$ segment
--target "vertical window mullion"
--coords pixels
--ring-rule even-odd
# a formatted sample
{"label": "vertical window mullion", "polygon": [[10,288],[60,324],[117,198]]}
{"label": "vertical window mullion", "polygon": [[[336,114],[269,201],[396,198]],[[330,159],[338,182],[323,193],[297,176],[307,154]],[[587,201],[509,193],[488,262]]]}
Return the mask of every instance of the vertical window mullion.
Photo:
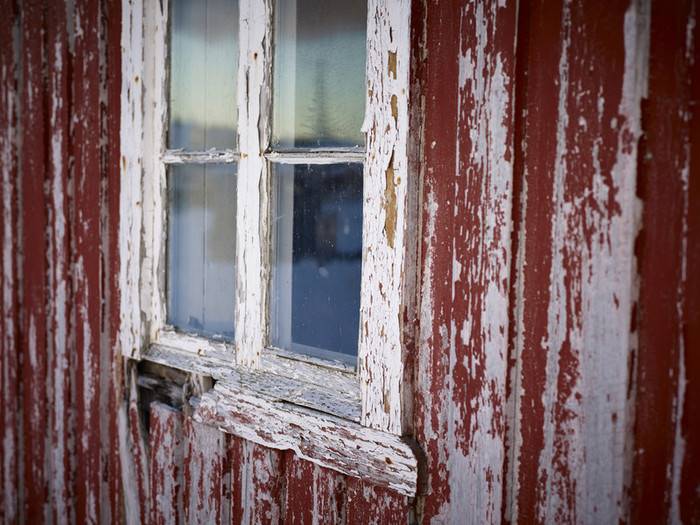
{"label": "vertical window mullion", "polygon": [[240,6],[240,63],[238,75],[239,129],[239,143],[241,155],[237,196],[237,230],[236,246],[237,268],[236,327],[236,360],[238,364],[255,368],[259,366],[261,354],[268,338],[268,318],[267,311],[269,282],[270,188],[268,169],[264,156],[270,137],[270,121],[272,11],[270,0],[242,0]]}

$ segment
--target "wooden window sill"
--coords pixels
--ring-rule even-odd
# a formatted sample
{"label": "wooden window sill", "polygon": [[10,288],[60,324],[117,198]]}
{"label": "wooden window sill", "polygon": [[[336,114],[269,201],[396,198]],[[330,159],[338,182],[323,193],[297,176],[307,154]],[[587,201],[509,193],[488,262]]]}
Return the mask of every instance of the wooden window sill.
{"label": "wooden window sill", "polygon": [[162,344],[152,344],[141,356],[143,360],[190,373],[212,378],[214,386],[193,403],[195,420],[215,426],[223,431],[271,448],[294,451],[299,457],[350,476],[357,477],[412,497],[416,494],[417,472],[416,456],[409,441],[399,436],[359,425],[361,404],[357,376],[342,371],[284,358],[271,352],[264,354],[263,370],[252,370],[234,365],[230,355],[207,351],[193,353]]}

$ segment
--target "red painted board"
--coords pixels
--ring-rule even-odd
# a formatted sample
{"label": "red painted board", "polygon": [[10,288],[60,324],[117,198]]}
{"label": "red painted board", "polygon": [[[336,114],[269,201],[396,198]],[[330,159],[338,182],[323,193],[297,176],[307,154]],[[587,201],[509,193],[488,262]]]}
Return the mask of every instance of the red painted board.
{"label": "red painted board", "polygon": [[519,34],[518,68],[525,68],[516,78],[525,84],[519,88],[517,153],[523,155],[515,175],[519,182],[516,262],[514,272],[513,397],[515,413],[512,435],[513,453],[510,520],[530,522],[561,521],[617,522],[625,518],[625,476],[632,419],[627,399],[632,381],[629,369],[634,341],[631,325],[636,265],[633,249],[637,225],[636,174],[640,128],[640,108],[645,82],[647,19],[640,2],[532,2],[522,7]]}
{"label": "red painted board", "polygon": [[356,478],[347,478],[347,525],[367,525],[371,524],[380,525],[406,524],[410,522],[410,503],[408,498],[383,487],[378,487]]}
{"label": "red painted board", "polygon": [[47,378],[51,427],[48,472],[52,521],[74,521],[76,517],[74,493],[75,437],[71,406],[72,394],[71,371],[75,365],[75,356],[72,350],[72,296],[70,226],[71,221],[70,134],[71,101],[69,71],[69,51],[67,9],[64,1],[56,1],[47,5],[46,39],[47,83],[48,100],[46,128],[50,143],[48,150],[48,183],[50,189],[46,197],[49,221],[47,235],[48,279],[46,284],[48,299]]}
{"label": "red painted board", "polygon": [[697,356],[700,342],[697,338],[698,304],[698,239],[697,186],[698,154],[697,107],[698,102],[697,51],[698,30],[696,24],[697,2],[685,1],[666,5],[652,3],[650,35],[648,97],[643,106],[644,137],[641,148],[638,182],[638,194],[643,203],[642,227],[637,238],[636,251],[639,264],[639,299],[635,317],[638,336],[636,390],[635,444],[630,507],[630,522],[641,523],[662,520],[690,523],[700,521],[700,478],[697,448],[700,443],[697,421],[699,372]]}
{"label": "red painted board", "polygon": [[338,524],[346,522],[347,511],[347,494],[346,477],[342,475],[299,458],[293,453],[289,451],[285,453],[286,504],[285,522],[297,524],[315,523],[322,524]]}
{"label": "red painted board", "polygon": [[509,314],[508,310],[512,203],[515,49],[517,7],[514,2],[500,8],[496,2],[427,2],[426,7],[413,10],[423,19],[414,21],[423,36],[422,60],[416,62],[416,82],[420,87],[425,106],[423,140],[423,187],[421,317],[419,353],[416,360],[415,419],[416,438],[426,454],[427,468],[419,519],[452,522],[463,520],[468,510],[474,522],[500,522],[504,497],[506,448],[506,398]]}
{"label": "red painted board", "polygon": [[48,477],[45,467],[48,453],[46,425],[49,418],[47,391],[47,249],[46,241],[48,222],[46,203],[46,165],[47,137],[44,132],[47,114],[44,74],[44,59],[43,38],[45,15],[43,2],[32,0],[21,3],[20,43],[22,59],[20,97],[21,113],[18,117],[21,121],[21,189],[22,311],[21,339],[23,424],[22,428],[23,456],[23,515],[27,522],[35,523],[47,521]]}
{"label": "red painted board", "polygon": [[284,492],[284,475],[283,452],[266,448],[233,436],[228,436],[230,441],[230,451],[232,476],[231,507],[231,523],[252,524],[275,524],[285,521],[283,496]]}
{"label": "red painted board", "polygon": [[1,0],[0,11],[5,14],[0,21],[0,188],[0,207],[2,214],[0,233],[0,247],[2,254],[0,261],[0,334],[0,389],[2,402],[0,406],[0,424],[3,430],[0,451],[0,522],[7,523],[18,521],[19,438],[21,425],[19,407],[20,396],[18,379],[19,373],[19,359],[17,337],[19,332],[17,252],[20,241],[17,234],[18,206],[18,157],[17,144],[19,139],[17,130],[18,114],[18,88],[17,77],[20,66],[17,62],[17,48],[13,34],[14,28],[19,23],[17,4],[12,0]]}
{"label": "red painted board", "polygon": [[194,421],[187,416],[184,425],[185,446],[184,465],[184,514],[186,523],[193,524],[226,523],[230,521],[231,501],[231,476],[227,435],[214,428]]}
{"label": "red painted board", "polygon": [[180,411],[158,402],[154,402],[150,404],[149,417],[149,463],[151,511],[150,523],[163,525],[184,522],[183,493],[184,451],[183,416]]}

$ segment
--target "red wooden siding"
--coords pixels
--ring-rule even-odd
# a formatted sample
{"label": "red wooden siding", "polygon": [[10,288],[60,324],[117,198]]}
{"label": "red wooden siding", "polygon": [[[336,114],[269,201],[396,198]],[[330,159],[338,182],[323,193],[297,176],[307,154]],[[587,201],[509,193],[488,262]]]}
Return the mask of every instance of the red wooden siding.
{"label": "red wooden siding", "polygon": [[695,22],[699,6],[697,2],[678,2],[668,6],[653,4],[650,31],[649,94],[642,107],[642,116],[645,133],[641,146],[637,193],[644,203],[643,226],[636,240],[640,279],[639,303],[635,313],[636,328],[639,335],[636,382],[635,451],[631,485],[632,519],[642,521],[645,517],[667,515],[675,521],[700,523],[700,449],[700,425],[698,421],[700,394],[700,345],[699,282],[700,240],[698,233],[699,220],[700,116],[697,104],[700,99],[700,45]]}
{"label": "red wooden siding", "polygon": [[17,149],[18,135],[16,131],[18,112],[18,83],[19,65],[16,57],[18,50],[14,37],[17,10],[13,0],[3,0],[0,4],[0,10],[7,15],[0,21],[0,192],[2,199],[2,225],[0,232],[2,254],[0,279],[2,298],[0,306],[2,333],[0,339],[0,386],[2,390],[0,412],[2,430],[0,489],[0,519],[3,523],[16,521],[19,511],[18,507],[19,469],[21,463],[18,459],[20,431],[19,396],[19,323],[18,300],[19,276],[16,254],[21,243],[17,237],[19,184]]}
{"label": "red wooden siding", "polygon": [[116,335],[118,327],[119,126],[121,0],[0,0],[0,192],[1,222],[0,404],[0,523],[408,523],[564,522],[569,523],[700,523],[700,333],[700,85],[698,1],[524,1],[518,2],[412,0],[411,164],[421,181],[421,263],[417,341],[410,365],[414,378],[412,433],[420,449],[419,495],[412,499],[299,459],[292,452],[267,449],[191,420],[189,410],[165,404],[137,386],[139,369],[119,357]]}

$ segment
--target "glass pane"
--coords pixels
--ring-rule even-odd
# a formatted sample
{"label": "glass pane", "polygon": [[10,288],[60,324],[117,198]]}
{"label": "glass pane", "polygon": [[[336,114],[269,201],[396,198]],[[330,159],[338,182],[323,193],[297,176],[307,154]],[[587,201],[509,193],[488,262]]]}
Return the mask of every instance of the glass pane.
{"label": "glass pane", "polygon": [[367,11],[366,0],[276,0],[275,11],[274,101],[273,145],[277,148],[359,146],[364,145],[364,137],[360,130],[364,116],[365,98],[366,27]]}
{"label": "glass pane", "polygon": [[273,165],[275,189],[275,253],[272,299],[272,338],[274,346],[313,356],[342,360],[354,365],[357,353],[362,247],[362,164],[310,165]]}
{"label": "glass pane", "polygon": [[236,167],[231,165],[183,165],[170,167],[168,187],[169,196],[168,279],[168,323],[183,331],[212,336],[220,336],[225,339],[233,339],[234,328],[236,180]]}
{"label": "glass pane", "polygon": [[172,0],[170,42],[170,108],[169,147],[189,150],[230,149],[235,147],[237,116],[236,89],[238,56],[238,2],[234,0]]}

